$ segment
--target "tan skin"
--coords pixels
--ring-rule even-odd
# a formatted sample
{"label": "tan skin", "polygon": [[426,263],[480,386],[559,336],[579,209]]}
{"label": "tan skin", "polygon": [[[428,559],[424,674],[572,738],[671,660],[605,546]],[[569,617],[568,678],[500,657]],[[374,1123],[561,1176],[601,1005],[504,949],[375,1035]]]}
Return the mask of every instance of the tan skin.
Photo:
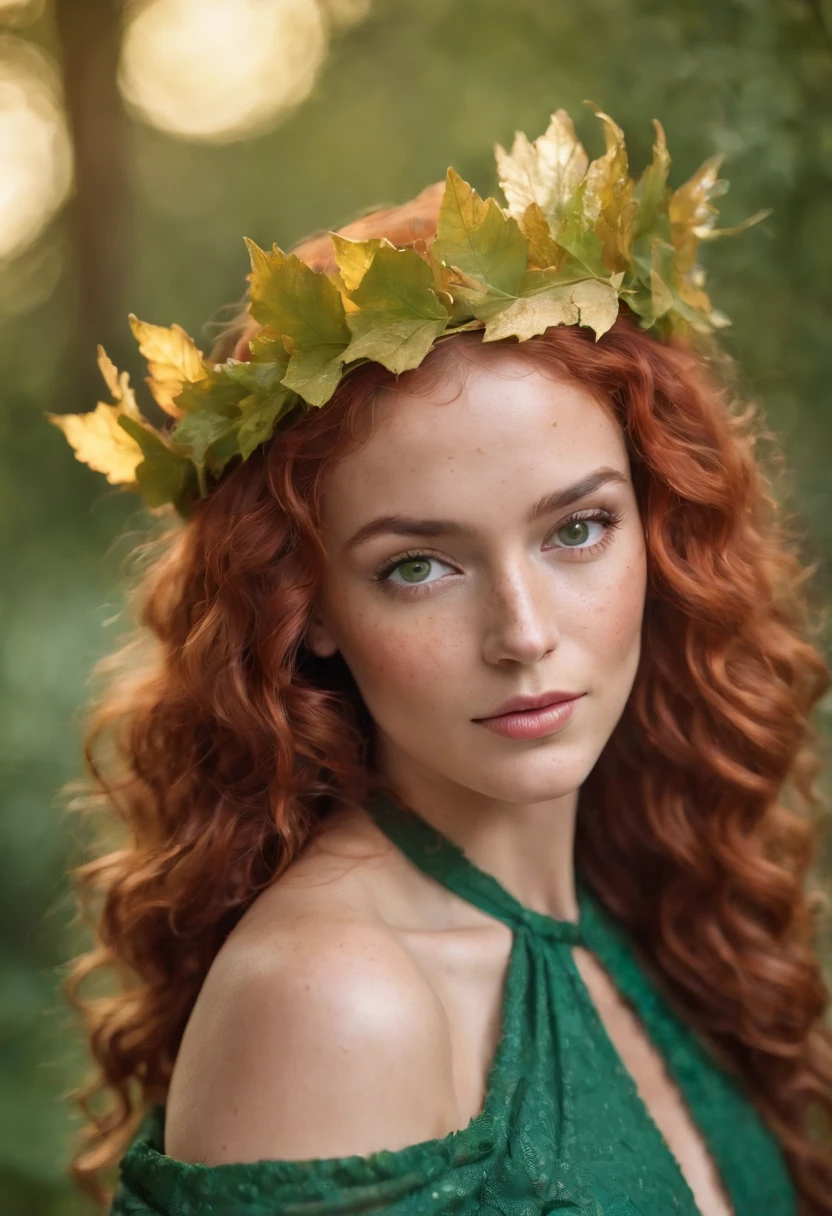
{"label": "tan skin", "polygon": [[[609,410],[581,387],[528,367],[502,346],[449,366],[441,387],[387,394],[377,404],[370,436],[328,473],[322,506],[327,558],[323,588],[306,640],[319,656],[342,652],[375,723],[377,764],[406,800],[527,906],[560,919],[577,919],[573,845],[578,793],[623,712],[637,671],[646,583],[645,545],[622,431]],[[183,1161],[222,1162],[338,1156],[393,1150],[463,1128],[483,1107],[488,1072],[499,1036],[511,931],[426,876],[393,847],[364,812],[341,813],[249,911],[222,948],[206,980],[183,1038],[168,1098],[165,1152]],[[613,1043],[685,1175],[703,1216],[729,1216],[730,1204],[706,1148],[656,1050],[596,959],[581,946],[573,955]],[[572,720],[553,734],[534,740],[505,739],[477,723],[510,697],[552,690],[582,693]],[[454,523],[429,537],[405,523],[355,544],[355,534],[383,515]],[[543,501],[594,474],[596,486],[566,505]]]}

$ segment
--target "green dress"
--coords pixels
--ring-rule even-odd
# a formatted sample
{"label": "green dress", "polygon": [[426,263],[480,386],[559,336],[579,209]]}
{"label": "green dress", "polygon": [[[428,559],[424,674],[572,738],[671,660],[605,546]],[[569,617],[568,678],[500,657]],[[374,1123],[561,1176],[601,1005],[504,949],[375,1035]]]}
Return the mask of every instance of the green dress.
{"label": "green dress", "polygon": [[635,956],[626,936],[582,881],[579,885],[579,923],[559,921],[523,906],[491,876],[477,868],[464,852],[413,812],[404,813],[379,797],[368,808],[379,827],[419,868],[465,900],[512,927],[514,937],[504,989],[501,1038],[490,1069],[484,1109],[459,1131],[393,1151],[313,1160],[273,1160],[213,1166],[180,1162],[163,1154],[164,1106],[153,1106],[121,1163],[121,1178],[110,1216],[346,1216],[352,1214],[523,1216],[564,1212],[586,1216],[698,1216],[693,1194],[611,1042],[572,958],[572,946],[579,942],[593,952],[634,1007],[663,1057],[709,1147],[737,1216],[797,1216],[796,1196],[779,1147],[736,1082],[717,1065],[691,1030],[671,1010]]}

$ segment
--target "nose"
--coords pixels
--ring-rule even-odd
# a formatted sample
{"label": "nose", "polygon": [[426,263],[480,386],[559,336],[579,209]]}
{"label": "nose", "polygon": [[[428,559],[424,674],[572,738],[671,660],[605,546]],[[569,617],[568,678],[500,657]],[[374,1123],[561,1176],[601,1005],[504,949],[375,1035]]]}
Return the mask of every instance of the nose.
{"label": "nose", "polygon": [[490,664],[520,663],[533,664],[556,647],[559,637],[552,573],[529,564],[516,563],[492,577],[485,599],[485,622],[483,640],[483,658]]}

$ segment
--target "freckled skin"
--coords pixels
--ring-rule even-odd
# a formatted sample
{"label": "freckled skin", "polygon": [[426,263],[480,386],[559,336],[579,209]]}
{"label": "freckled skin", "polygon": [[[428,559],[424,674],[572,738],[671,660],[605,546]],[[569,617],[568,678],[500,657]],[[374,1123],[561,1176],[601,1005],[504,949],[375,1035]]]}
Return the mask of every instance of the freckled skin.
{"label": "freckled skin", "polygon": [[[466,835],[465,819],[488,809],[491,824],[511,821],[515,851],[525,832],[530,854],[543,822],[572,823],[578,791],[619,720],[637,672],[646,581],[645,545],[622,432],[612,413],[582,387],[529,367],[504,350],[491,349],[452,369],[450,390],[388,393],[376,406],[371,436],[330,471],[324,485],[323,514],[327,559],[323,587],[307,641],[320,656],[341,651],[377,727],[376,761],[414,807],[424,807],[459,840]],[[507,698],[555,690],[584,693],[569,724],[550,737],[520,741],[496,735],[472,719],[492,714]],[[476,528],[476,539],[381,536],[350,551],[345,543],[358,527],[383,513],[456,520]],[[603,466],[611,467],[627,477],[530,524],[525,519],[534,502]],[[430,573],[410,594],[397,594],[372,578],[383,562],[406,552],[431,555]],[[579,553],[563,521],[601,508],[621,516],[616,530],[591,520]],[[563,906],[574,906],[566,871],[554,883],[564,889]],[[550,871],[539,899],[558,903]],[[500,873],[500,864],[482,843],[478,859]],[[401,568],[391,580],[403,584]]]}

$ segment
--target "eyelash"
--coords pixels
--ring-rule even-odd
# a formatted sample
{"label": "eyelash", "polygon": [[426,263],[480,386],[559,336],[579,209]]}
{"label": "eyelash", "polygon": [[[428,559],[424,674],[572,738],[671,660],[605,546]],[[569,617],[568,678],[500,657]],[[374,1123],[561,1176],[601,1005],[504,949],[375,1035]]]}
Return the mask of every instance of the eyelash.
{"label": "eyelash", "polygon": [[[592,545],[580,549],[570,546],[559,546],[580,554],[593,554],[601,551],[611,542],[614,531],[619,527],[622,517],[619,512],[602,509],[592,509],[574,513],[560,523],[552,532],[556,533],[572,523],[585,520],[603,523],[606,527],[603,537]],[[375,581],[383,584],[395,594],[409,595],[422,593],[424,587],[435,584],[416,584],[408,585],[390,582],[389,576],[398,566],[410,561],[432,558],[437,561],[444,561],[437,554],[422,550],[412,550],[385,561],[373,577]]]}

